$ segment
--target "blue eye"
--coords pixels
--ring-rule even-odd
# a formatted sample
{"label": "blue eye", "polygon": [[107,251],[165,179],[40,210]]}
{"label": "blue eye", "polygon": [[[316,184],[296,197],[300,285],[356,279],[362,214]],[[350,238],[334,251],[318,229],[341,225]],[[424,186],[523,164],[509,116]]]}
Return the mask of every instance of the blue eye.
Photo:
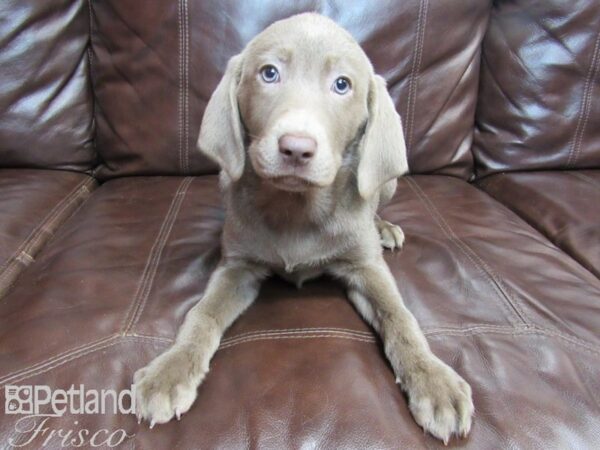
{"label": "blue eye", "polygon": [[266,65],[262,67],[260,71],[262,79],[267,83],[274,83],[278,81],[279,81],[279,73],[276,67],[272,65]]}
{"label": "blue eye", "polygon": [[349,79],[345,77],[340,77],[335,80],[335,81],[333,85],[333,90],[338,94],[343,95],[347,93],[351,88],[351,83]]}

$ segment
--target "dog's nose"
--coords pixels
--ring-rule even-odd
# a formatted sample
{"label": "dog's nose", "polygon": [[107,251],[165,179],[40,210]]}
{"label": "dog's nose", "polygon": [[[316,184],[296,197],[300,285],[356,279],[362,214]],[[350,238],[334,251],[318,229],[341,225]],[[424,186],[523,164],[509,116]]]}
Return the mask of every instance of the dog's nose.
{"label": "dog's nose", "polygon": [[306,164],[311,160],[315,153],[317,148],[317,143],[313,138],[305,136],[298,136],[288,134],[281,136],[278,142],[280,154],[284,161],[291,164],[298,165],[302,165]]}

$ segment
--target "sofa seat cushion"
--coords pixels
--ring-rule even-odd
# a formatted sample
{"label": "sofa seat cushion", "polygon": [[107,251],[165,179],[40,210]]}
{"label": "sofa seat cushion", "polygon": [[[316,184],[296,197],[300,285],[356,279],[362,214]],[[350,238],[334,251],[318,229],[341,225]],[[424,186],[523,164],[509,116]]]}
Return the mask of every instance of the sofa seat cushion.
{"label": "sofa seat cushion", "polygon": [[[600,389],[600,282],[508,209],[465,181],[443,176],[404,177],[392,202],[381,211],[384,218],[401,223],[408,239],[401,252],[385,253],[406,302],[421,323],[434,351],[473,384],[476,415],[472,433],[464,443],[469,448],[530,448],[542,441],[564,448],[578,445],[590,448],[600,445],[596,392]],[[219,231],[223,218],[216,176],[196,178],[144,177],[111,180],[100,187],[51,242],[0,305],[0,386],[42,384],[64,389],[82,384],[87,388],[118,389],[129,387],[134,372],[170,346],[187,310],[200,299],[210,271],[216,262]],[[345,299],[343,287],[328,278],[309,282],[301,290],[274,278],[265,283],[257,301],[228,329],[192,409],[180,420],[150,429],[130,415],[71,415],[48,418],[45,426],[51,429],[125,430],[131,442],[122,444],[138,448],[399,448],[433,447],[442,444],[425,435],[414,422],[382,352],[379,340]],[[0,424],[2,439],[28,439],[14,431],[19,416],[6,415]],[[43,442],[39,435],[32,445]]]}
{"label": "sofa seat cushion", "polygon": [[514,211],[546,236],[557,246],[570,255],[599,278],[600,276],[600,209],[598,203],[600,196],[600,170],[577,170],[571,171],[530,172],[498,174],[483,179],[478,183],[484,190]]}
{"label": "sofa seat cushion", "polygon": [[40,249],[53,235],[57,229],[89,195],[96,183],[92,178],[86,175],[72,172],[24,169],[0,169],[0,299],[5,294],[17,277],[35,258]]}

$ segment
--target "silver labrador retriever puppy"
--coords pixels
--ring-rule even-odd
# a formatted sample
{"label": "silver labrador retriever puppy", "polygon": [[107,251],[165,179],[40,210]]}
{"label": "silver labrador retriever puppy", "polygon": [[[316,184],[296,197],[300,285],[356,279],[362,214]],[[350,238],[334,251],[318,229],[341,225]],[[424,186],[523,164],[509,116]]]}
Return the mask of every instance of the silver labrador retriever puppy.
{"label": "silver labrador retriever puppy", "polygon": [[164,423],[188,411],[197,396],[197,389],[209,370],[209,364],[227,327],[255,300],[261,281],[274,272],[300,285],[305,280],[327,272],[346,284],[350,301],[381,336],[386,353],[400,385],[407,395],[410,409],[419,426],[446,443],[451,436],[468,434],[474,409],[469,385],[451,368],[433,354],[413,315],[407,310],[382,254],[381,245],[392,248],[400,247],[405,239],[400,228],[382,220],[375,213],[380,204],[388,200],[396,189],[396,178],[408,171],[401,123],[382,78],[375,74],[370,61],[351,35],[324,16],[308,13],[276,22],[255,37],[240,54],[232,58],[206,109],[198,142],[199,149],[220,165],[226,212],[222,241],[222,259],[210,279],[202,300],[189,311],[173,346],[135,374],[138,416],[149,421],[151,427],[156,423]]}

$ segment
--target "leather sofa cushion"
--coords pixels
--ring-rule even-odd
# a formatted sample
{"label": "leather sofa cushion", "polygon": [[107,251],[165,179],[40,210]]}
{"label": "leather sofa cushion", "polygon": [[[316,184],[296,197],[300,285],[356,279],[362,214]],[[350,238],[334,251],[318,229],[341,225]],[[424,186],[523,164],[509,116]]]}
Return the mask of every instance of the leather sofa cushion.
{"label": "leather sofa cushion", "polygon": [[5,294],[21,272],[35,260],[37,254],[58,228],[89,195],[97,183],[86,175],[71,172],[24,169],[0,169],[0,299]]}
{"label": "leather sofa cushion", "polygon": [[[599,442],[597,404],[591,392],[600,390],[600,340],[598,329],[600,282],[509,210],[476,188],[458,179],[442,176],[404,177],[392,202],[382,212],[383,217],[402,224],[408,239],[403,250],[385,254],[407,303],[423,327],[435,352],[473,384],[476,413],[473,432],[465,443],[468,448],[529,448],[544,440],[562,448]],[[212,266],[223,216],[216,178],[137,177],[113,180],[103,184],[56,236],[0,305],[0,385],[40,383],[67,388],[72,384],[108,389],[129,387],[134,372],[170,345],[187,310],[200,299]],[[274,278],[263,286],[258,301],[228,330],[192,409],[179,421],[156,427],[138,426],[134,416],[94,415],[76,417],[82,428],[124,428],[139,448],[238,448],[250,445],[259,448],[342,447],[386,448],[434,446],[438,443],[424,434],[413,421],[376,337],[345,300],[342,287],[327,278],[309,283],[301,290]],[[75,417],[67,415],[47,422],[51,428],[72,426]],[[13,433],[15,417],[7,415],[0,425],[1,434]]]}
{"label": "leather sofa cushion", "polygon": [[504,171],[551,169],[595,168],[600,167],[600,102],[596,101],[600,93],[600,2],[584,0],[569,1],[549,0],[538,2],[516,0],[495,2],[482,50],[481,84],[477,107],[475,139],[473,148],[478,176]]}
{"label": "leather sofa cushion", "polygon": [[468,178],[472,171],[471,145],[479,71],[480,44],[487,24],[490,2],[471,0],[450,3],[440,0],[423,1],[353,2],[320,2],[308,0],[297,2],[263,1],[237,2],[202,1],[188,2],[158,1],[141,3],[135,0],[92,1],[92,55],[98,131],[97,148],[104,162],[98,173],[101,178],[130,174],[190,174],[217,173],[214,165],[205,160],[195,148],[204,109],[222,74],[229,58],[238,53],[251,38],[271,23],[294,13],[317,11],[331,17],[350,31],[363,46],[378,72],[385,77],[397,108],[403,118],[411,171],[416,173],[437,172]]}
{"label": "leather sofa cushion", "polygon": [[0,167],[17,167],[89,170],[96,165],[96,156],[92,144],[93,134],[93,112],[87,47],[89,39],[89,10],[86,0],[1,0],[0,8]]}
{"label": "leather sofa cushion", "polygon": [[485,191],[510,208],[545,235],[555,244],[600,278],[600,209],[598,203],[600,196],[600,170],[577,170],[577,171],[510,173],[499,174],[484,178],[478,183]]}

